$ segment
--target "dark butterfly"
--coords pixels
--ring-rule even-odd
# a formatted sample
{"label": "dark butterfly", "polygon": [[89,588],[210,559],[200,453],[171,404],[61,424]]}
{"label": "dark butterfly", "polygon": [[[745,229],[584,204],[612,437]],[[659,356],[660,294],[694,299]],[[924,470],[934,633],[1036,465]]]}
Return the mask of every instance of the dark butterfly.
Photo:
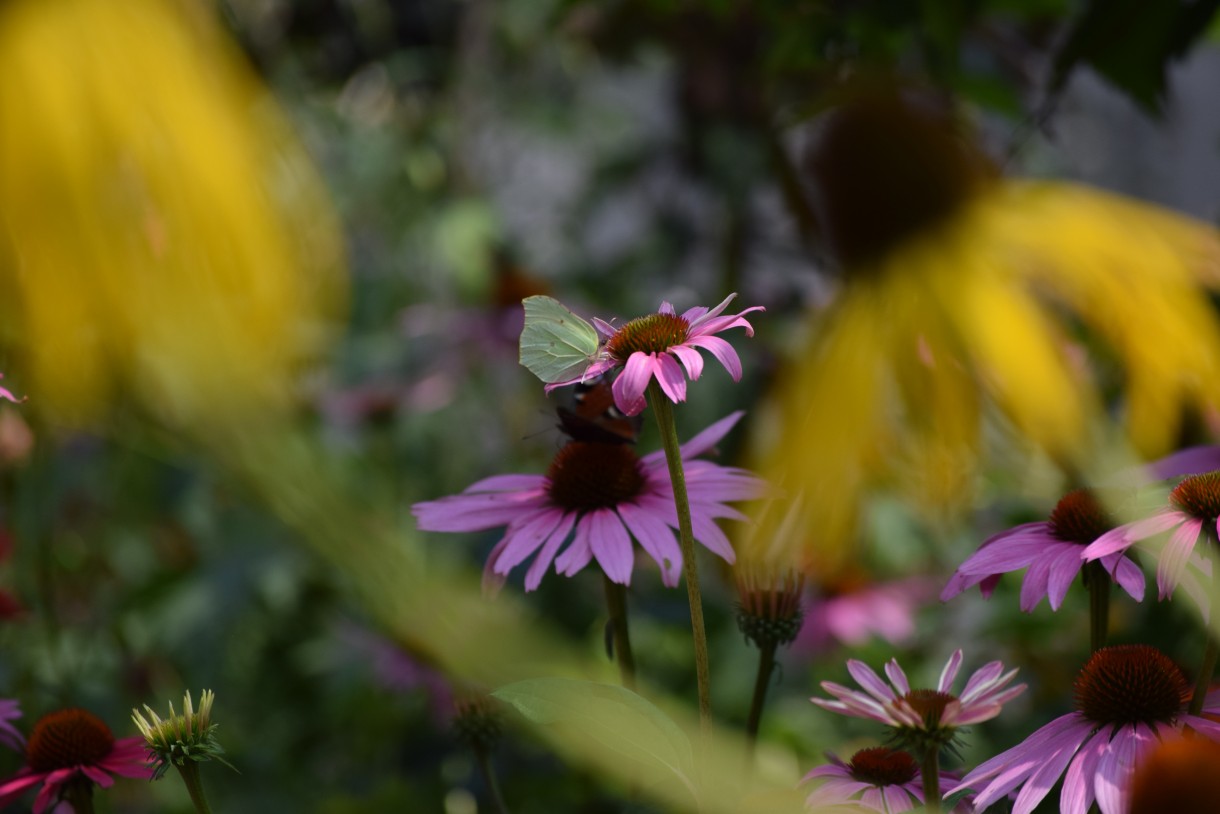
{"label": "dark butterfly", "polygon": [[576,385],[573,410],[560,406],[557,411],[560,421],[560,429],[575,441],[622,444],[636,442],[642,422],[642,415],[627,417],[615,406],[610,380],[603,376],[596,379]]}

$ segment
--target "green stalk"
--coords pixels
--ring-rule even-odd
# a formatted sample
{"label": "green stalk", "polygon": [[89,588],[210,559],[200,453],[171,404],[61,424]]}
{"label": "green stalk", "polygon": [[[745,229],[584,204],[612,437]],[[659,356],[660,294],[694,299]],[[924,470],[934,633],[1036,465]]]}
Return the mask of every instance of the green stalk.
{"label": "green stalk", "polygon": [[75,814],[94,814],[93,795],[93,782],[79,774],[65,785],[63,793],[63,799],[70,804]]}
{"label": "green stalk", "polygon": [[933,745],[926,749],[921,765],[921,773],[924,796],[925,811],[933,814],[941,810],[941,797],[939,781],[939,748]]}
{"label": "green stalk", "polygon": [[771,677],[775,663],[776,643],[772,641],[759,645],[759,663],[746,729],[747,738],[751,751],[756,741],[762,713]]}
{"label": "green stalk", "polygon": [[[1206,643],[1193,695],[1187,713],[1196,716],[1200,714],[1213,676],[1220,651],[1215,634],[1212,629],[1209,623],[1204,628]],[[1216,613],[1218,594],[1217,588],[1220,584],[1220,559],[1216,556],[1220,549],[1217,543],[1215,524],[1209,529],[1205,523],[1201,541],[1208,549],[1202,553],[1211,560],[1212,578],[1209,586],[1208,601],[1212,614]]]}
{"label": "green stalk", "polygon": [[1100,561],[1093,561],[1085,564],[1084,577],[1090,596],[1090,651],[1095,652],[1105,646],[1108,630],[1109,603],[1111,588],[1111,580]]}
{"label": "green stalk", "polygon": [[477,763],[481,774],[491,796],[496,814],[508,814],[508,810],[501,791],[494,771],[491,765],[489,750],[484,747],[476,745],[473,750],[476,756]]}
{"label": "green stalk", "polygon": [[187,789],[197,814],[211,814],[211,810],[206,798],[203,788],[198,763],[192,760],[187,760],[183,763],[175,765]]}
{"label": "green stalk", "polygon": [[679,524],[679,542],[683,560],[683,571],[691,617],[701,726],[705,732],[711,729],[710,674],[707,641],[697,569],[689,501],[672,405],[654,378],[648,384],[648,400],[656,417],[670,474]]}
{"label": "green stalk", "polygon": [[606,599],[613,638],[614,656],[619,665],[621,680],[624,687],[630,690],[636,690],[635,665],[629,635],[629,630],[626,609],[626,587],[614,582],[607,576],[603,576]]}

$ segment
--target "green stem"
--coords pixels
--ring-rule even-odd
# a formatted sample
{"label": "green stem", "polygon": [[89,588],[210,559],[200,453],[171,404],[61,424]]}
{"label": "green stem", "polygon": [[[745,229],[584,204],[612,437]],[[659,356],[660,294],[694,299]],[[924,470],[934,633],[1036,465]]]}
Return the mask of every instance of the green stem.
{"label": "green stem", "polygon": [[187,789],[197,814],[212,814],[204,792],[199,770],[199,765],[194,761],[188,760],[180,765],[175,765]]}
{"label": "green stem", "polygon": [[477,746],[474,749],[479,769],[491,797],[496,814],[508,814],[508,810],[501,791],[494,771],[491,764],[489,749]]}
{"label": "green stem", "polygon": [[75,814],[94,814],[93,795],[93,782],[82,775],[78,775],[69,781],[65,786],[63,792],[63,799],[70,804]]}
{"label": "green stem", "polygon": [[1111,580],[1100,561],[1093,561],[1085,564],[1084,577],[1090,595],[1090,651],[1095,652],[1105,646],[1108,631],[1109,617],[1109,603],[1111,588]]}
{"label": "green stem", "polygon": [[[1213,677],[1220,649],[1210,623],[1204,626],[1206,643],[1193,695],[1187,713],[1196,716],[1200,714]],[[1203,542],[1207,549],[1202,554],[1209,559],[1213,570],[1208,593],[1208,601],[1212,614],[1216,613],[1217,603],[1220,593],[1217,589],[1220,584],[1220,557],[1215,556],[1220,550],[1217,541],[1215,527],[1209,529],[1205,523],[1203,535]]]}
{"label": "green stem", "polygon": [[626,604],[626,587],[614,582],[607,576],[603,576],[606,599],[613,638],[614,656],[619,665],[621,680],[624,687],[634,691],[636,687],[635,674],[635,665],[630,640]]}
{"label": "green stem", "polygon": [[707,641],[695,554],[692,524],[679,442],[671,404],[654,378],[648,385],[648,400],[655,414],[670,474],[679,524],[679,541],[683,562],[683,570],[690,610],[694,645],[699,708],[701,725],[705,732],[711,728],[710,674]]}
{"label": "green stem", "polygon": [[775,663],[775,655],[777,647],[776,642],[768,642],[759,646],[759,663],[746,729],[748,741],[751,751],[756,741],[762,713],[768,688]]}
{"label": "green stem", "polygon": [[939,778],[939,750],[935,745],[926,749],[921,765],[921,772],[925,806],[924,810],[932,814],[941,810],[941,798]]}

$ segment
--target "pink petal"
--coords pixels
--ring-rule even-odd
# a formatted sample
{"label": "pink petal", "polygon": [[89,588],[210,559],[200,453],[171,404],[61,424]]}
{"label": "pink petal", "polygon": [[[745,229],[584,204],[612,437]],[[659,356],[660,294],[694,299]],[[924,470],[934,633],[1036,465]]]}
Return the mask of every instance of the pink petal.
{"label": "pink petal", "polygon": [[540,490],[545,487],[547,480],[545,476],[533,474],[503,474],[485,478],[474,483],[463,490],[463,494],[472,494],[478,492],[516,492]]}
{"label": "pink petal", "polygon": [[499,574],[508,574],[511,569],[525,560],[539,548],[565,519],[565,512],[558,508],[552,508],[531,517],[527,521],[511,525],[506,532],[507,543],[497,558],[495,572]]}
{"label": "pink petal", "polygon": [[1098,761],[1109,741],[1104,737],[1094,737],[1084,744],[1070,764],[1062,786],[1060,808],[1062,814],[1086,814],[1095,798],[1093,788]]}
{"label": "pink petal", "polygon": [[744,411],[736,411],[714,423],[681,446],[681,453],[684,458],[694,458],[706,452],[719,442],[744,415]]}
{"label": "pink petal", "polygon": [[660,567],[663,584],[669,587],[674,587],[678,584],[682,568],[682,557],[680,549],[672,531],[663,518],[636,505],[625,502],[617,507],[619,515],[633,536]]}
{"label": "pink petal", "polygon": [[1022,611],[1031,612],[1046,594],[1051,564],[1052,560],[1044,558],[1032,562],[1023,580],[1020,595],[1020,607]]}
{"label": "pink petal", "polygon": [[703,359],[700,353],[695,349],[682,345],[677,345],[669,348],[669,353],[678,358],[685,368],[688,376],[692,381],[696,380],[700,377],[703,367]]}
{"label": "pink petal", "polygon": [[705,321],[719,316],[735,298],[737,295],[734,291],[719,304],[710,310],[704,306],[696,306],[686,311],[682,316],[690,325],[693,328]]}
{"label": "pink petal", "polygon": [[670,353],[662,353],[656,357],[656,379],[662,391],[669,400],[675,403],[680,403],[686,401],[686,380],[681,368]]}
{"label": "pink petal", "polygon": [[1070,543],[1071,547],[1060,552],[1056,555],[1050,568],[1048,584],[1048,598],[1051,609],[1055,611],[1059,610],[1066,596],[1067,591],[1083,566],[1083,561],[1080,555],[1080,547]]}
{"label": "pink petal", "polygon": [[878,701],[887,702],[894,700],[896,696],[892,688],[888,685],[870,668],[864,663],[858,660],[853,659],[846,662],[849,673],[858,684]]}
{"label": "pink petal", "polygon": [[894,690],[897,695],[905,695],[911,691],[908,679],[898,663],[894,658],[885,665],[885,672]]}
{"label": "pink petal", "polygon": [[1148,465],[1147,469],[1151,477],[1157,480],[1202,474],[1220,469],[1220,446],[1208,445],[1185,448]]}
{"label": "pink petal", "polygon": [[1047,796],[1079,749],[1081,744],[1074,743],[1069,740],[1058,745],[1052,753],[1044,756],[1043,763],[1025,783],[1015,802],[1012,814],[1028,814]]}
{"label": "pink petal", "polygon": [[591,561],[593,556],[589,541],[590,518],[586,515],[578,520],[574,529],[573,542],[555,559],[555,565],[557,572],[565,576],[573,576],[585,567]]}
{"label": "pink petal", "polygon": [[735,553],[728,538],[712,519],[701,513],[697,515],[692,514],[692,521],[693,533],[696,541],[731,564],[736,561]]}
{"label": "pink petal", "polygon": [[1153,731],[1143,724],[1118,727],[1108,745],[1102,752],[1098,764],[1094,786],[1097,804],[1104,814],[1126,814],[1128,789],[1136,758],[1156,739]]}
{"label": "pink petal", "polygon": [[543,576],[552,563],[559,548],[568,537],[578,516],[576,512],[565,512],[560,522],[546,539],[542,547],[532,563],[526,574],[524,585],[526,592],[534,591],[539,585]]}
{"label": "pink petal", "polygon": [[662,301],[657,313],[673,315],[676,313],[674,307],[670,302],[666,301]]}
{"label": "pink petal", "polygon": [[1127,557],[1121,554],[1107,556],[1101,560],[1106,570],[1114,581],[1118,584],[1137,602],[1141,602],[1144,598],[1146,581],[1142,570]]}
{"label": "pink petal", "polygon": [[943,669],[938,682],[938,688],[940,692],[948,693],[951,688],[962,663],[963,657],[962,651],[959,649],[953,653]]}
{"label": "pink petal", "polygon": [[594,556],[606,575],[612,581],[619,584],[628,585],[631,577],[634,557],[630,537],[618,515],[611,509],[602,509],[591,511],[581,522],[589,524],[589,541]]}
{"label": "pink petal", "polygon": [[723,366],[735,382],[740,381],[742,377],[742,368],[739,356],[730,344],[721,338],[713,336],[697,336],[688,338],[684,344],[691,347],[702,348],[710,352]]}
{"label": "pink petal", "polygon": [[1184,523],[1176,529],[1158,557],[1157,570],[1157,579],[1159,598],[1163,600],[1171,595],[1179,580],[1202,530],[1202,520],[1193,519]]}
{"label": "pink petal", "polygon": [[629,416],[638,415],[644,408],[646,401],[644,395],[648,384],[658,367],[656,354],[645,354],[641,352],[636,352],[630,355],[623,369],[612,385],[612,392],[616,405],[620,411]]}
{"label": "pink petal", "polygon": [[111,775],[97,767],[92,765],[82,765],[78,767],[83,774],[99,786],[103,788],[108,788],[113,785],[114,780]]}
{"label": "pink petal", "polygon": [[[981,812],[992,802],[1006,795],[1023,781],[1045,761],[1048,752],[1067,747],[1075,750],[1089,737],[1094,725],[1078,713],[1070,713],[1054,720],[1040,728],[1018,745],[986,761],[967,774],[959,784],[946,793],[950,795],[969,787],[978,790],[974,803]],[[990,781],[980,788],[980,783],[985,780]]]}
{"label": "pink petal", "polygon": [[534,492],[504,493],[469,495],[463,494],[415,504],[412,508],[418,528],[423,531],[464,532],[481,531],[521,522],[532,514],[546,509],[549,499],[541,488]]}

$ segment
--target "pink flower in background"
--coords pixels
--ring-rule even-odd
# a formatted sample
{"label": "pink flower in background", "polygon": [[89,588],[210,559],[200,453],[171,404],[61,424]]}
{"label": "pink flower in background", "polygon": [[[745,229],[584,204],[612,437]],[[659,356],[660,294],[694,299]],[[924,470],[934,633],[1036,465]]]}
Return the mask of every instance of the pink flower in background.
{"label": "pink flower in background", "polygon": [[154,772],[146,763],[147,748],[143,737],[138,736],[116,740],[107,725],[93,714],[81,709],[71,708],[57,711],[44,716],[36,723],[25,747],[26,765],[10,778],[0,783],[0,807],[8,804],[28,789],[41,783],[42,787],[34,800],[33,814],[41,814],[56,801],[69,783],[90,782],[107,789],[114,783],[113,775],[137,778],[152,778]]}
{"label": "pink flower in background", "polygon": [[638,415],[645,406],[645,392],[650,381],[655,377],[662,391],[674,403],[686,401],[686,375],[693,381],[700,377],[704,363],[698,349],[707,350],[723,365],[736,382],[743,376],[740,358],[729,343],[715,334],[737,327],[744,328],[747,336],[753,336],[753,328],[743,316],[751,312],[766,310],[761,306],[750,307],[737,314],[720,316],[737,294],[732,294],[715,308],[695,307],[678,316],[670,303],[664,301],[657,312],[628,322],[618,329],[600,319],[594,319],[594,325],[605,340],[603,353],[579,377],[547,385],[546,391],[588,380],[620,366],[624,368],[614,381],[613,390],[616,406],[626,415]]}
{"label": "pink flower in background", "polygon": [[[534,590],[553,561],[557,572],[570,577],[595,560],[611,581],[629,585],[634,563],[633,537],[660,566],[664,585],[676,586],[682,569],[681,554],[673,531],[678,525],[670,480],[663,450],[638,458],[629,445],[571,441],[561,449],[545,475],[500,475],[477,482],[458,495],[416,504],[412,509],[421,531],[472,532],[507,526],[505,536],[495,545],[485,567],[485,577],[493,583],[530,557],[535,556],[525,578],[526,591]],[[719,518],[746,519],[724,502],[757,498],[765,492],[763,481],[743,470],[694,459],[712,448],[744,414],[736,412],[712,425],[681,446],[695,539],[731,564],[736,559],[728,538],[715,522]]]}
{"label": "pink flower in background", "polygon": [[892,644],[903,644],[914,634],[916,611],[935,596],[935,584],[925,576],[890,581],[823,587],[821,595],[807,602],[804,611],[804,623],[792,647],[794,652],[815,653],[825,651],[835,641],[851,646],[862,645],[872,637],[877,636]]}
{"label": "pink flower in background", "polygon": [[1146,470],[1152,478],[1161,480],[1205,473],[1220,470],[1220,445],[1201,445],[1180,450],[1146,466]]}
{"label": "pink flower in background", "polygon": [[[1209,739],[1220,739],[1220,724],[1210,718],[1186,714],[1191,686],[1173,661],[1154,647],[1143,645],[1122,645],[1099,649],[1092,655],[1075,681],[1075,710],[1038,729],[1023,742],[973,769],[950,794],[969,788],[978,792],[974,802],[979,811],[1020,788],[1012,810],[1014,814],[1031,813],[1065,773],[1058,811],[1064,814],[1086,814],[1095,801],[1103,814],[1126,814],[1131,775],[1138,760],[1163,738],[1188,726]],[[1214,691],[1208,695],[1202,711],[1208,715],[1220,714],[1220,694]]]}
{"label": "pink flower in background", "polygon": [[1103,559],[1125,551],[1136,543],[1172,531],[1169,539],[1159,551],[1157,559],[1157,582],[1160,599],[1164,599],[1172,595],[1178,584],[1182,583],[1206,612],[1208,599],[1197,580],[1187,572],[1187,565],[1193,562],[1198,570],[1210,572],[1210,566],[1193,555],[1196,544],[1202,536],[1217,537],[1217,517],[1220,513],[1220,471],[1186,477],[1170,493],[1167,506],[1158,509],[1149,517],[1125,524],[1106,533],[1084,549],[1083,556],[1088,560]]}
{"label": "pink flower in background", "polygon": [[[1081,555],[1085,548],[1118,525],[1090,490],[1078,489],[1066,494],[1055,507],[1049,520],[1023,524],[988,538],[977,551],[960,565],[940,596],[944,602],[979,583],[984,596],[990,596],[1001,574],[1027,568],[1020,595],[1020,609],[1030,613],[1043,598],[1048,598],[1051,610],[1059,610],[1070,586],[1082,569],[1084,562]],[[1101,559],[1106,572],[1136,601],[1143,601],[1145,580],[1140,568],[1121,552],[1113,552]]]}
{"label": "pink flower in background", "polygon": [[21,732],[10,722],[23,717],[17,700],[0,699],[0,742],[19,752],[25,748],[25,739]]}
{"label": "pink flower in background", "polygon": [[854,690],[832,682],[822,682],[821,686],[834,700],[811,698],[813,703],[825,709],[845,715],[873,720],[894,728],[898,741],[904,744],[913,743],[925,749],[929,741],[943,746],[951,742],[957,729],[991,719],[999,714],[1003,705],[1026,689],[1026,685],[1008,686],[1017,673],[1015,669],[1005,673],[1000,662],[994,661],[974,672],[959,697],[950,692],[962,662],[962,650],[956,650],[942,670],[936,689],[912,689],[906,676],[896,660],[890,660],[885,669],[889,685],[864,663],[857,660],[848,661],[848,672],[865,691]]}
{"label": "pink flower in background", "polygon": [[[895,814],[923,807],[924,798],[918,763],[907,752],[886,747],[873,747],[857,751],[846,764],[833,754],[827,754],[830,764],[815,768],[803,778],[803,782],[823,780],[806,799],[807,807],[816,811],[823,807],[848,805],[853,808]],[[957,783],[958,777],[951,773],[941,772],[940,788],[947,788]],[[968,814],[970,807],[963,801],[952,809],[953,814]]]}

